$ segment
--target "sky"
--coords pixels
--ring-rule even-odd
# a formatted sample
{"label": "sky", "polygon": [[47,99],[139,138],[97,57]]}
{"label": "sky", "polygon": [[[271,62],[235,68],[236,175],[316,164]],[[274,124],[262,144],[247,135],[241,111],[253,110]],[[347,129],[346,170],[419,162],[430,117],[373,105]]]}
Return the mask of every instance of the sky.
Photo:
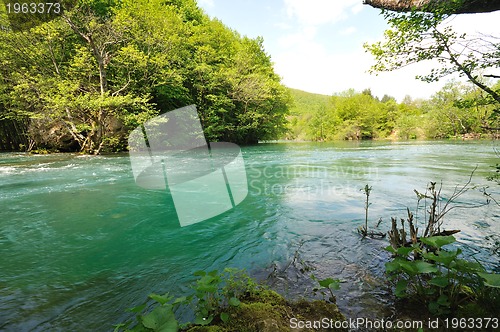
{"label": "sky", "polygon": [[[242,34],[252,38],[259,36],[263,37],[265,50],[271,57],[275,70],[282,78],[282,83],[289,87],[315,93],[330,95],[352,88],[359,91],[369,88],[375,96],[381,97],[385,94],[391,95],[400,101],[408,94],[413,98],[428,98],[445,84],[447,79],[434,83],[426,83],[415,79],[416,75],[427,73],[438,65],[431,63],[420,63],[389,73],[370,74],[368,71],[374,63],[373,57],[363,49],[363,44],[383,40],[383,33],[388,27],[379,10],[362,4],[363,0],[198,0],[199,6],[203,8],[208,15],[219,19],[226,25]],[[491,13],[459,15],[453,18],[450,23],[457,31],[471,33],[478,31],[500,36],[500,11]]]}

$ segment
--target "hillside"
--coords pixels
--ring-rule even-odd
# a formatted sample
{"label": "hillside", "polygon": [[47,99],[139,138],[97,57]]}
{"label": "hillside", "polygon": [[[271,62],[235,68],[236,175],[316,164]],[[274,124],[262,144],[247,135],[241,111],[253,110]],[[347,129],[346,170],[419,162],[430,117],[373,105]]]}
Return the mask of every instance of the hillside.
{"label": "hillside", "polygon": [[321,109],[326,109],[331,98],[331,96],[313,93],[291,88],[288,88],[293,101],[290,107],[290,112],[288,117],[289,123],[289,132],[285,138],[295,140],[306,140],[308,135],[307,134],[308,123],[316,112]]}

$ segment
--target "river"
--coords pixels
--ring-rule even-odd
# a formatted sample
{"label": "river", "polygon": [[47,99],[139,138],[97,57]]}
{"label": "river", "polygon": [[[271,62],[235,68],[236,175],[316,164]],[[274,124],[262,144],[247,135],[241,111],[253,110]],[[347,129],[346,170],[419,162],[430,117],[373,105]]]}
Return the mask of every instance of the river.
{"label": "river", "polygon": [[[244,201],[233,209],[217,217],[186,227],[180,227],[171,198],[165,191],[143,189],[135,184],[128,155],[88,156],[73,154],[30,155],[19,153],[0,153],[0,330],[15,331],[111,330],[113,325],[129,317],[125,309],[142,303],[150,292],[180,294],[188,293],[193,271],[220,269],[227,267],[245,268],[252,276],[268,282],[289,297],[311,296],[311,275],[343,279],[337,298],[340,309],[350,317],[383,317],[391,314],[393,304],[384,275],[384,264],[389,256],[382,248],[388,245],[386,240],[361,239],[355,229],[364,223],[364,193],[359,190],[368,184],[372,187],[369,212],[370,226],[382,218],[380,229],[386,231],[390,226],[390,216],[406,217],[406,206],[413,210],[417,207],[414,189],[424,191],[429,181],[442,182],[443,198],[449,197],[457,185],[466,183],[475,167],[472,184],[489,185],[493,196],[500,200],[500,187],[484,179],[499,161],[494,151],[495,142],[488,141],[362,142],[260,144],[243,148],[249,191]],[[453,210],[446,216],[445,229],[462,229],[457,237],[467,256],[474,256],[490,269],[500,272],[500,207],[491,204],[483,208]],[[459,204],[480,204],[486,199],[479,190],[471,190],[458,199]],[[305,266],[309,272],[299,272]]]}

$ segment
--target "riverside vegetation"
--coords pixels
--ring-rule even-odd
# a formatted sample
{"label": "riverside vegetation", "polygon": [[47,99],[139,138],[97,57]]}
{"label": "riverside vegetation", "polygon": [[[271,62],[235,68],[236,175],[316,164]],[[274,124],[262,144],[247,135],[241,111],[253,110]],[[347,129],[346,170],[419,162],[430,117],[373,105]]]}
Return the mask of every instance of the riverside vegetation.
{"label": "riverside vegetation", "polygon": [[[216,19],[208,17],[194,0],[142,1],[83,0],[61,2],[64,9],[60,15],[8,14],[4,4],[0,3],[0,150],[41,151],[79,151],[92,154],[126,150],[128,132],[154,116],[182,106],[196,103],[206,140],[249,144],[267,140],[282,139],[305,140],[366,139],[392,138],[397,139],[499,136],[498,97],[499,83],[480,76],[477,70],[497,67],[496,53],[488,53],[482,58],[476,53],[456,70],[471,78],[471,84],[451,81],[428,100],[414,100],[408,96],[400,103],[388,94],[380,98],[373,96],[369,88],[361,92],[349,90],[329,96],[313,94],[284,87],[274,69],[270,56],[264,50],[262,37],[251,39],[232,30]],[[375,72],[396,69],[385,63],[391,53],[407,50],[394,39],[366,47],[376,58]],[[426,32],[418,24],[423,18],[411,16],[408,25],[404,18],[386,16],[396,32],[413,35]],[[436,55],[432,48],[422,59],[428,59]],[[440,49],[441,38],[431,44]],[[433,27],[444,19],[436,16]],[[450,68],[439,77],[453,72]],[[438,79],[434,75],[426,80]]]}
{"label": "riverside vegetation", "polygon": [[[390,245],[384,248],[394,256],[385,266],[390,281],[394,282],[394,293],[397,298],[405,299],[405,304],[423,304],[432,316],[485,317],[496,317],[500,306],[500,274],[489,273],[478,260],[467,260],[461,257],[462,249],[455,245],[453,249],[444,248],[457,243],[453,235],[461,230],[443,230],[444,216],[454,209],[473,209],[493,203],[499,205],[484,188],[480,191],[487,197],[485,203],[472,205],[454,203],[460,196],[472,189],[471,182],[473,172],[466,184],[461,187],[457,186],[448,199],[444,199],[435,182],[430,182],[424,194],[414,189],[417,199],[417,205],[414,213],[407,207],[407,218],[401,218],[399,223],[396,217],[391,218],[391,229],[388,233]],[[364,236],[370,235],[366,218],[365,225],[357,231]],[[368,199],[371,188],[366,185],[364,189],[366,196],[366,211],[369,207]],[[420,209],[422,203],[424,208]]]}
{"label": "riverside vegetation", "polygon": [[195,103],[208,141],[220,140],[246,144],[280,137],[285,129],[285,115],[288,109],[289,94],[274,71],[270,57],[264,50],[262,38],[248,38],[227,27],[217,19],[212,19],[198,7],[195,0],[161,0],[148,1],[83,0],[61,2],[64,9],[59,15],[8,14],[4,2],[0,3],[0,150],[21,150],[46,149],[97,154],[101,152],[126,150],[128,132],[158,114]]}
{"label": "riverside vegetation", "polygon": [[[152,294],[148,297],[154,301],[154,308],[145,314],[144,310],[148,307],[148,302],[128,310],[136,314],[135,321],[131,320],[115,325],[115,331],[160,331],[165,332],[188,331],[192,332],[257,331],[289,331],[290,320],[294,318],[306,321],[317,321],[325,317],[335,321],[342,321],[346,318],[341,314],[335,304],[318,300],[309,302],[304,300],[292,303],[286,300],[282,296],[262,285],[258,284],[241,270],[227,268],[221,273],[215,270],[210,272],[199,271],[194,274],[199,278],[192,286],[193,294],[186,297],[174,298],[168,294],[162,295]],[[175,313],[190,306],[195,314],[194,320],[179,323]],[[324,280],[317,280],[321,288],[335,289],[339,286],[333,279],[329,278]],[[345,331],[340,327],[337,331]]]}

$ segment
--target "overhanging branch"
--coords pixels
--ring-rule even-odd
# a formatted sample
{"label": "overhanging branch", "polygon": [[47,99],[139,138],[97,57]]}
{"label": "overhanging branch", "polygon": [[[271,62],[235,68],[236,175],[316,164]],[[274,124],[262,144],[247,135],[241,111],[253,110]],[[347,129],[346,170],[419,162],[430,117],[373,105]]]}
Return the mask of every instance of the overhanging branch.
{"label": "overhanging branch", "polygon": [[415,10],[418,11],[430,12],[439,8],[450,8],[449,14],[481,13],[490,12],[500,10],[500,0],[363,0],[363,3],[371,6],[375,8],[379,8],[392,11],[407,12]]}

